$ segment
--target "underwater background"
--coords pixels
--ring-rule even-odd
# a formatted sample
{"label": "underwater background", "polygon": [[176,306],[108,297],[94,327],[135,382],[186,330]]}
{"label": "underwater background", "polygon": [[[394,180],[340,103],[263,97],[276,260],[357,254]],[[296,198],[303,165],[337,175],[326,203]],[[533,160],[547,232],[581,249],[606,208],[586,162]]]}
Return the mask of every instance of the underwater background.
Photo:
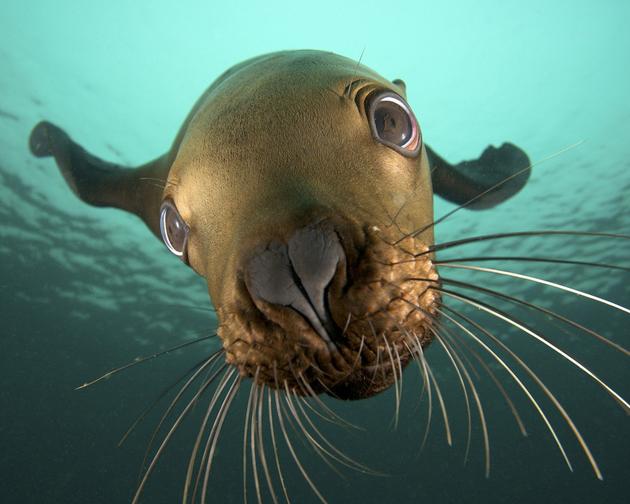
{"label": "underwater background", "polygon": [[[155,408],[121,448],[116,445],[138,414],[217,343],[202,343],[135,367],[83,391],[73,389],[115,367],[213,331],[216,323],[203,281],[171,255],[137,218],[116,210],[90,208],[74,197],[51,160],[31,158],[26,145],[31,126],[45,118],[59,125],[94,154],[117,163],[136,166],[165,152],[197,97],[224,69],[249,57],[276,50],[310,48],[332,51],[361,61],[389,79],[403,78],[426,142],[450,162],[477,157],[487,145],[510,141],[525,149],[535,164],[529,184],[516,197],[491,211],[460,211],[435,229],[437,243],[478,234],[521,230],[564,229],[630,234],[630,29],[630,1],[515,1],[281,2],[2,0],[0,10],[0,503],[130,503],[148,440],[168,400]],[[575,470],[570,472],[535,410],[501,367],[489,362],[517,406],[529,435],[523,438],[503,398],[481,367],[476,378],[490,432],[491,474],[485,479],[482,436],[478,418],[474,417],[470,455],[465,465],[466,415],[458,378],[436,344],[426,354],[444,393],[453,432],[453,447],[447,447],[440,411],[435,408],[427,444],[420,450],[426,423],[426,394],[418,406],[421,379],[413,365],[406,370],[400,426],[393,430],[394,393],[390,390],[370,400],[348,403],[325,399],[341,415],[366,427],[367,433],[323,425],[327,437],[350,455],[389,476],[370,476],[342,468],[340,477],[304,446],[300,457],[329,503],[438,502],[627,502],[630,477],[630,432],[627,415],[605,391],[564,359],[524,335],[477,313],[484,326],[502,335],[556,393],[586,439],[605,477],[599,482],[571,432],[550,402],[536,392],[563,442]],[[473,273],[462,276],[560,312],[626,347],[630,331],[628,314],[574,295],[527,282]],[[630,266],[630,247],[627,240],[554,236],[485,243],[439,256],[534,255]],[[630,395],[628,357],[574,329],[536,316],[536,326],[624,396]],[[484,263],[566,284],[626,306],[630,304],[629,273],[594,267],[524,263]],[[210,502],[243,502],[242,440],[245,393],[228,418],[211,477]],[[179,503],[189,454],[202,408],[184,425],[147,484],[142,503]],[[285,452],[283,456],[292,503],[317,500]],[[437,217],[453,207],[436,199]],[[249,474],[248,500],[257,501]]]}

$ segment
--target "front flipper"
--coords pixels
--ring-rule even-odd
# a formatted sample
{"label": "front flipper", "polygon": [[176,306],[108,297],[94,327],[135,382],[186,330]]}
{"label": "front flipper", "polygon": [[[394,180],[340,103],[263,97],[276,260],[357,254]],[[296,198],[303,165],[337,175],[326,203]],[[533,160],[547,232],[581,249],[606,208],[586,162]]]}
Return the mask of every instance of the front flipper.
{"label": "front flipper", "polygon": [[449,201],[459,205],[464,205],[469,209],[478,210],[490,208],[506,200],[516,194],[526,183],[530,174],[530,160],[524,151],[510,143],[505,143],[498,148],[491,146],[487,147],[478,159],[461,162],[452,166],[427,146],[426,150],[431,168],[434,193]]}
{"label": "front flipper", "polygon": [[60,128],[46,121],[42,121],[33,128],[29,140],[29,146],[32,154],[38,157],[54,157],[61,172],[69,186],[80,199],[89,204],[98,206],[119,208],[138,215],[156,235],[160,237],[159,224],[159,210],[164,186],[170,165],[167,154],[135,169],[110,163],[92,155],[74,141]]}

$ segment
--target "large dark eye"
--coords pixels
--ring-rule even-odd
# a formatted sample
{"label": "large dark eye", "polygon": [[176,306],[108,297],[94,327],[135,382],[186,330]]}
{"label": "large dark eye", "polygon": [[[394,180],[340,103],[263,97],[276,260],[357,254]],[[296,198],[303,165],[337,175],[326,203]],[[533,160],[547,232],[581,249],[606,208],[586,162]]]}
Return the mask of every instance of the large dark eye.
{"label": "large dark eye", "polygon": [[409,106],[404,99],[395,93],[389,91],[376,94],[370,101],[368,111],[372,133],[375,139],[406,156],[414,157],[419,153],[421,145],[421,135],[417,121]]}
{"label": "large dark eye", "polygon": [[184,257],[189,228],[179,214],[173,202],[169,200],[165,200],[162,204],[160,211],[160,229],[163,240],[169,250],[174,254],[180,257]]}

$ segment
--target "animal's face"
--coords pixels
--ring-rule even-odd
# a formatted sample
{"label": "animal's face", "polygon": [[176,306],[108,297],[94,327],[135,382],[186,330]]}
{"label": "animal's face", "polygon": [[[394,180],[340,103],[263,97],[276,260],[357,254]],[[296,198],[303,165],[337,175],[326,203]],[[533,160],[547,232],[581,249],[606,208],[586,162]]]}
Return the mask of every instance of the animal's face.
{"label": "animal's face", "polygon": [[[537,314],[574,331],[590,335],[627,355],[627,349],[589,328],[543,306],[484,286],[483,275],[499,275],[560,290],[629,313],[627,308],[591,294],[543,279],[493,267],[467,265],[474,261],[540,262],[628,270],[622,266],[577,260],[528,256],[483,256],[435,261],[436,266],[479,273],[481,279],[471,283],[435,273],[432,253],[480,241],[560,235],[628,240],[626,235],[555,230],[502,232],[433,244],[432,227],[460,209],[487,209],[515,195],[526,183],[531,166],[527,153],[512,144],[486,148],[479,158],[451,165],[421,142],[420,126],[403,97],[404,89],[353,62],[326,52],[292,51],[264,56],[235,66],[211,86],[194,108],[169,152],[132,171],[90,155],[60,128],[44,120],[34,127],[28,144],[37,157],[53,156],[70,187],[88,204],[122,208],[140,216],[155,234],[161,234],[168,247],[207,279],[209,291],[219,315],[219,332],[224,348],[204,357],[181,388],[163,416],[156,433],[187,391],[196,390],[167,433],[143,476],[132,502],[137,502],[148,477],[174,432],[211,384],[218,380],[190,458],[183,497],[191,489],[196,461],[201,457],[192,499],[204,474],[200,500],[205,501],[208,477],[221,427],[242,382],[235,374],[253,378],[245,418],[244,477],[248,432],[257,491],[261,487],[255,461],[267,468],[263,445],[263,404],[266,397],[269,428],[279,476],[282,481],[274,429],[273,396],[277,421],[289,451],[313,490],[324,500],[297,460],[283,419],[293,417],[317,452],[320,446],[303,426],[293,400],[295,395],[314,396],[322,391],[347,399],[371,396],[396,382],[412,355],[420,361],[431,407],[431,387],[435,386],[450,444],[448,417],[439,388],[421,350],[434,336],[459,378],[468,411],[468,429],[471,433],[471,405],[476,404],[484,440],[487,477],[490,467],[488,432],[481,401],[461,348],[471,352],[502,391],[525,435],[515,407],[483,357],[467,345],[468,340],[508,373],[536,408],[570,468],[570,462],[550,420],[519,375],[527,375],[556,407],[576,437],[599,479],[602,473],[575,424],[547,386],[511,346],[451,303],[441,306],[438,294],[503,322],[551,349],[590,377],[630,412],[630,404],[594,373],[537,328],[528,317]],[[459,206],[433,222],[432,191]],[[83,386],[88,386],[136,364],[162,354],[158,353],[118,368]],[[335,453],[320,450],[339,462],[350,460],[328,443]],[[529,309],[527,321],[511,312],[515,307]],[[204,434],[208,435],[203,455],[199,451]],[[215,365],[224,357],[234,367]],[[272,480],[265,474],[270,492],[274,493]],[[216,411],[213,427],[207,422]],[[313,423],[313,432],[325,440]]]}
{"label": "animal's face", "polygon": [[414,258],[434,242],[431,229],[415,237],[404,235],[432,223],[432,191],[427,159],[418,121],[403,97],[405,89],[344,58],[320,60],[318,55],[301,56],[292,60],[265,60],[265,73],[257,62],[223,77],[206,93],[187,126],[164,191],[162,211],[162,235],[190,266],[207,278],[209,291],[219,317],[219,332],[229,361],[242,372],[274,387],[286,382],[290,388],[306,394],[306,386],[347,398],[367,397],[391,385],[411,354],[430,341],[430,315],[437,296],[421,278],[437,278],[428,253]]}

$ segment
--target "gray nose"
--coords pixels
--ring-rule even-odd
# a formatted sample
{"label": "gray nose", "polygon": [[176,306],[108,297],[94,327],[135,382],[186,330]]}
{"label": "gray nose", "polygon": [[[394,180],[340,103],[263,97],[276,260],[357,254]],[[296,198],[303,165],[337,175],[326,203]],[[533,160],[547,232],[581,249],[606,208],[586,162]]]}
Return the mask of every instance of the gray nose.
{"label": "gray nose", "polygon": [[329,227],[315,224],[300,229],[293,234],[287,243],[273,242],[253,257],[247,265],[247,288],[254,299],[260,299],[270,303],[290,307],[296,310],[304,316],[323,339],[332,345],[332,336],[337,330],[327,308],[325,296],[326,290],[334,275],[338,264],[344,259],[345,255],[336,233]]}

